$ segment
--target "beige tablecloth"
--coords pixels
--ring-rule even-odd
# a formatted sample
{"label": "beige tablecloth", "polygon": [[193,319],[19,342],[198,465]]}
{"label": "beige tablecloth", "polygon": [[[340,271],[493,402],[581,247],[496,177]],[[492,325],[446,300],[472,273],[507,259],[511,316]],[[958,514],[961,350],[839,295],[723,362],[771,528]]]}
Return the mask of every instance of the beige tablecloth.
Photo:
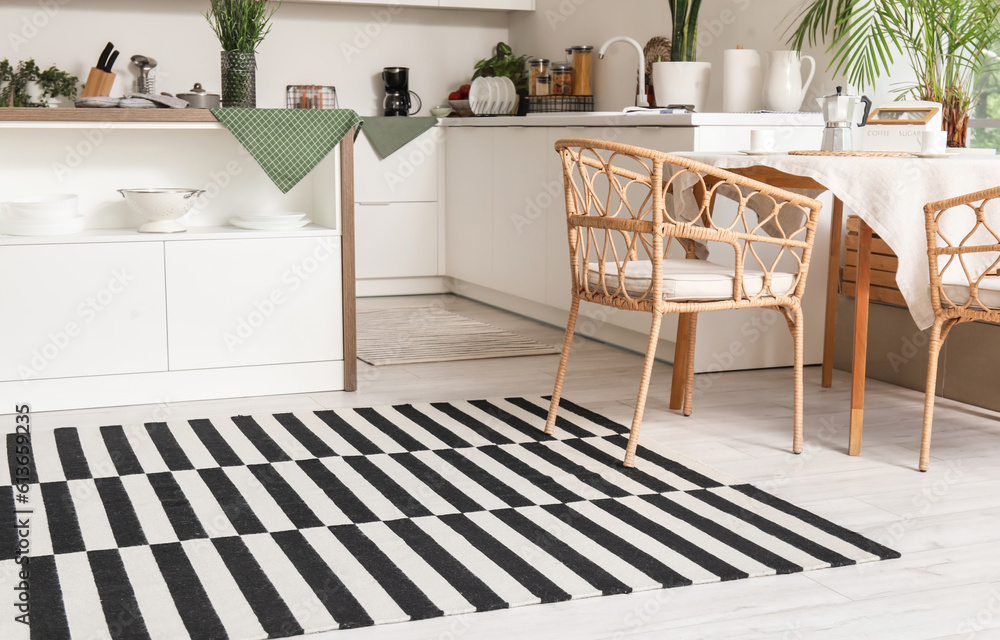
{"label": "beige tablecloth", "polygon": [[771,167],[788,174],[808,177],[825,186],[862,219],[891,247],[898,257],[897,284],[917,325],[922,329],[932,325],[934,317],[930,299],[926,231],[923,209],[925,204],[993,187],[1000,186],[1000,156],[965,155],[942,159],[874,157],[793,156],[789,155],[757,156],[732,154],[678,153],[677,155],[723,168]]}

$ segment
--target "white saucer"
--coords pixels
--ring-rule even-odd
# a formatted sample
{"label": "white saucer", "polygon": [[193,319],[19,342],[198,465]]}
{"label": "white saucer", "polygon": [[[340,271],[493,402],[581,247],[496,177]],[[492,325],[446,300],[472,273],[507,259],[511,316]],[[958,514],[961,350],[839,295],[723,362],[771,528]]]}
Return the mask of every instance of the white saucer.
{"label": "white saucer", "polygon": [[780,155],[785,155],[788,153],[785,151],[762,151],[742,150],[738,152],[750,156],[757,156]]}
{"label": "white saucer", "polygon": [[285,221],[287,220],[272,221],[258,220],[245,220],[237,218],[229,221],[232,225],[242,229],[255,230],[284,230],[297,229],[308,225],[311,221],[308,219]]}
{"label": "white saucer", "polygon": [[309,214],[300,212],[257,212],[253,213],[245,213],[240,215],[238,219],[249,222],[284,222],[290,224],[304,219]]}
{"label": "white saucer", "polygon": [[914,152],[911,154],[920,158],[952,158],[960,154],[954,153],[930,153]]}

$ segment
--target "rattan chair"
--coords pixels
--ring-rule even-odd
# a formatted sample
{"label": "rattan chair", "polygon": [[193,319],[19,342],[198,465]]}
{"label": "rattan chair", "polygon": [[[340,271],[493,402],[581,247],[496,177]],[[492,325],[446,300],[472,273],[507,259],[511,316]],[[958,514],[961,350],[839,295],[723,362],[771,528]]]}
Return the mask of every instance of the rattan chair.
{"label": "rattan chair", "polygon": [[925,209],[931,299],[935,317],[929,341],[929,356],[925,394],[925,404],[919,464],[920,471],[926,471],[928,467],[939,354],[944,341],[951,329],[958,323],[979,320],[996,323],[1000,320],[1000,187],[926,204]]}
{"label": "rattan chair", "polygon": [[711,311],[755,308],[777,309],[785,316],[794,341],[794,453],[802,451],[802,356],[803,318],[801,306],[821,203],[690,159],[646,149],[595,140],[565,139],[554,144],[562,159],[572,279],[572,302],[545,431],[553,433],[581,300],[624,310],[651,313],[652,321],[624,464],[632,468],[663,314],[682,314],[675,355],[687,354],[683,393],[683,415],[691,415],[693,399],[694,350],[697,313]]}

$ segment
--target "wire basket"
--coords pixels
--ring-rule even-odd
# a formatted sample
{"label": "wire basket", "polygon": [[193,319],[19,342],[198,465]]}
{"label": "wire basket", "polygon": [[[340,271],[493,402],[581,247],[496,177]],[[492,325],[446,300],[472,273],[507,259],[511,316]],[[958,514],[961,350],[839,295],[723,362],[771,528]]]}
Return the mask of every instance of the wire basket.
{"label": "wire basket", "polygon": [[529,96],[527,113],[580,112],[590,112],[594,111],[594,96],[576,96],[553,95],[549,96]]}
{"label": "wire basket", "polygon": [[287,85],[286,90],[286,107],[290,109],[337,109],[338,107],[335,87],[318,85]]}

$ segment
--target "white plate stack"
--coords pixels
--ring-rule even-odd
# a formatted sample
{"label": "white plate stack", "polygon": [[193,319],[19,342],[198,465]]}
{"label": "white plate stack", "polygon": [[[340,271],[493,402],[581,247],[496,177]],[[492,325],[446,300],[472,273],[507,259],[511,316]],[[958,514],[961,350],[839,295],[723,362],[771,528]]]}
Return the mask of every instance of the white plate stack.
{"label": "white plate stack", "polygon": [[3,214],[0,218],[0,233],[7,235],[24,236],[48,236],[74,234],[83,230],[85,220],[78,212],[78,197],[73,194],[57,194],[25,198],[4,203]]}
{"label": "white plate stack", "polygon": [[297,229],[305,226],[311,222],[306,213],[294,212],[262,212],[258,213],[246,213],[236,218],[230,220],[230,224],[242,229],[255,230],[264,230],[268,231]]}
{"label": "white plate stack", "polygon": [[515,86],[509,77],[479,77],[473,81],[470,89],[469,100],[472,111],[476,115],[506,115],[512,112],[516,104],[517,96]]}

